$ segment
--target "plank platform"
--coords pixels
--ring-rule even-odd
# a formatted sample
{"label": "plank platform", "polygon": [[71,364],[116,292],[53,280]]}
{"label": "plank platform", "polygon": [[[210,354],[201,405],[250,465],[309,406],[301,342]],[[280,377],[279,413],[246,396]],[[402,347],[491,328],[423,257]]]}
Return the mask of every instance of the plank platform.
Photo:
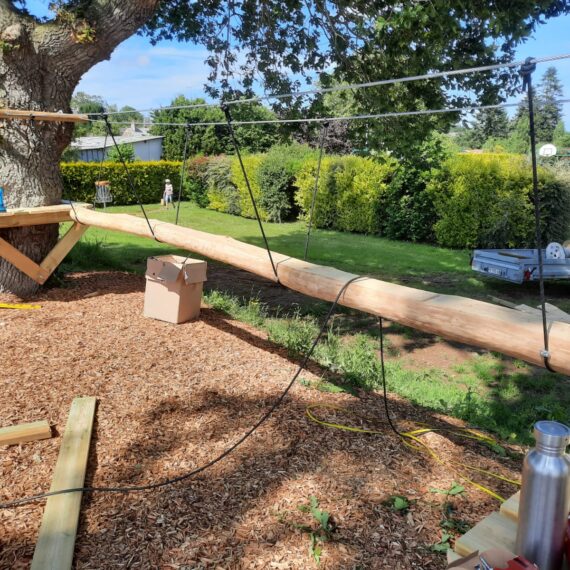
{"label": "plank platform", "polygon": [[[69,570],[72,566],[75,542],[82,498],[82,493],[76,492],[49,497],[47,500],[31,567],[32,570]],[[52,482],[51,491],[80,487],[84,485],[85,476],[96,403],[95,397],[83,397],[73,399]]]}
{"label": "plank platform", "polygon": [[[32,208],[26,208],[8,209],[7,212],[0,213],[0,228],[9,228],[48,224],[73,221],[70,215],[72,208],[70,204],[58,204],[56,205]],[[82,203],[73,204],[75,207],[92,208],[92,204]]]}
{"label": "plank platform", "polygon": [[28,120],[54,122],[89,123],[89,116],[82,114],[73,114],[56,112],[52,112],[28,110],[19,110],[3,108],[0,108],[0,120],[5,120],[9,121],[18,120]]}
{"label": "plank platform", "polygon": [[491,548],[502,548],[514,552],[515,548],[520,492],[517,493],[501,504],[500,511],[491,514],[462,536],[456,540],[454,550],[448,551],[447,559],[449,563],[453,562],[476,551],[484,551]]}
{"label": "plank platform", "polygon": [[41,420],[41,421],[5,427],[0,429],[0,445],[11,445],[51,438],[51,429],[49,423],[45,420]]}

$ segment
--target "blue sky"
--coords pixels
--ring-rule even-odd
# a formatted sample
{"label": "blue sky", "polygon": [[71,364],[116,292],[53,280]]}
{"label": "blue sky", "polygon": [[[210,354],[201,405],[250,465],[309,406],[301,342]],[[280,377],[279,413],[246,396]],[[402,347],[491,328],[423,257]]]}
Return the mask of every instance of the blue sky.
{"label": "blue sky", "polygon": [[[115,104],[119,107],[129,105],[138,108],[148,108],[168,104],[176,95],[183,94],[190,98],[204,95],[203,88],[209,71],[204,62],[207,53],[203,47],[174,42],[163,42],[153,47],[146,38],[135,36],[126,41],[115,50],[110,60],[98,64],[85,74],[78,86],[78,90],[101,96],[110,104]],[[551,20],[536,31],[533,37],[519,47],[516,59],[523,59],[529,56],[540,57],[565,53],[570,53],[570,15]],[[555,63],[560,78],[564,84],[565,98],[570,98],[570,59]],[[47,6],[50,0],[28,0],[28,6],[32,13],[39,15],[47,15]],[[566,127],[570,130],[570,103],[564,106]],[[541,64],[537,70],[536,81],[546,69],[546,64]]]}

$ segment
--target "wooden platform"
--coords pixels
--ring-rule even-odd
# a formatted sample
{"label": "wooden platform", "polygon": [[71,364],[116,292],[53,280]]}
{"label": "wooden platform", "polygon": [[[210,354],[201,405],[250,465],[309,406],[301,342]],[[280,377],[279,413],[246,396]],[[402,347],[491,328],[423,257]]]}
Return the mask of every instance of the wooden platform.
{"label": "wooden platform", "polygon": [[491,548],[499,547],[514,552],[515,548],[520,493],[517,493],[501,505],[499,512],[492,513],[464,535],[457,540],[453,551],[448,551],[448,561],[451,562],[477,551],[481,552]]}
{"label": "wooden platform", "polygon": [[[70,212],[72,208],[70,204],[57,204],[59,205],[31,208],[8,209],[6,213],[0,213],[0,228],[11,228],[65,222],[71,221]],[[74,207],[92,208],[92,204],[80,203],[74,203]]]}

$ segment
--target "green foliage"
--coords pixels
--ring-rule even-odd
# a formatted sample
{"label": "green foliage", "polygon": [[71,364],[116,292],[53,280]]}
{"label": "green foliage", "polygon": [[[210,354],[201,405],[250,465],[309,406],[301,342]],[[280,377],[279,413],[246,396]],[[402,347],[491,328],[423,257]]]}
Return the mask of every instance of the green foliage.
{"label": "green foliage", "polygon": [[290,145],[276,145],[268,152],[259,167],[258,178],[261,191],[260,193],[259,206],[267,213],[268,221],[281,222],[289,218],[294,211],[294,196],[297,189],[296,184],[296,176],[302,167],[305,160],[315,154],[309,147],[298,144]]}
{"label": "green foliage", "polygon": [[[153,112],[152,117],[154,123],[177,123],[182,126],[161,125],[157,124],[151,128],[151,133],[163,136],[164,157],[169,160],[183,160],[186,137],[188,135],[187,156],[200,154],[209,155],[234,154],[234,146],[229,133],[228,128],[225,124],[217,125],[197,126],[193,123],[225,123],[226,119],[222,110],[218,107],[198,107],[181,109],[163,109]],[[242,152],[262,152],[267,150],[273,145],[279,143],[282,139],[277,125],[235,125],[234,130]],[[264,120],[277,118],[273,112],[259,104],[245,104],[232,107],[232,117],[234,121]],[[175,107],[197,105],[203,105],[207,102],[203,98],[189,99],[181,95],[171,101],[170,105]]]}
{"label": "green foliage", "polygon": [[[314,226],[366,233],[379,233],[381,226],[381,217],[386,204],[386,198],[388,183],[396,168],[396,162],[386,156],[375,159],[352,156],[345,157],[324,157],[322,161],[313,221]],[[309,216],[316,178],[317,159],[308,160],[299,173],[297,180],[298,190],[296,199],[305,218]]]}
{"label": "green foliage", "polygon": [[[93,202],[95,195],[95,180],[110,180],[114,205],[136,204],[136,199],[130,187],[124,167],[121,163],[105,162],[101,165],[91,162],[76,162],[74,163],[62,163],[60,167],[64,186],[63,194],[64,198],[76,201]],[[170,178],[175,188],[179,184],[180,176],[180,163],[162,161],[158,162],[135,162],[128,165],[128,169],[136,189],[143,203],[159,202],[164,190],[164,180]]]}
{"label": "green foliage", "polygon": [[332,539],[334,528],[331,522],[330,513],[319,508],[319,500],[312,494],[308,505],[298,505],[298,510],[304,513],[310,513],[318,525],[315,529],[314,525],[304,525],[294,524],[297,529],[309,534],[310,540],[309,552],[317,564],[320,564],[322,552],[322,543],[330,541]]}
{"label": "green foliage", "polygon": [[431,487],[429,489],[430,492],[435,493],[442,494],[450,496],[461,495],[465,492],[465,487],[455,482],[454,481],[448,489],[439,489]]}
{"label": "green foliage", "polygon": [[136,156],[133,144],[119,144],[118,146],[114,146],[110,147],[106,154],[106,161],[111,162],[122,162],[122,161],[130,163],[134,162],[136,160]]}
{"label": "green foliage", "polygon": [[241,215],[240,197],[237,189],[232,180],[232,159],[223,155],[209,160],[205,167],[206,193],[209,208],[218,211],[236,215]]}
{"label": "green foliage", "polygon": [[[479,155],[458,155],[448,160],[442,169],[436,173],[429,185],[429,191],[433,199],[439,219],[435,225],[435,231],[438,243],[447,247],[470,248],[532,247],[534,240],[534,224],[532,198],[532,172],[524,157],[506,154],[483,154]],[[549,172],[541,168],[539,175],[544,241],[563,240],[568,227],[570,204],[570,189]]]}
{"label": "green foliage", "polygon": [[[231,163],[231,181],[238,191],[240,213],[243,217],[250,218],[255,218],[255,213],[245,178],[239,161],[237,157],[233,157]],[[259,169],[264,157],[258,154],[242,155],[243,166],[254,198],[258,207],[258,211],[261,219],[265,221],[268,220],[268,214],[259,204],[261,193],[261,189],[259,181]]]}
{"label": "green foliage", "polygon": [[187,161],[184,182],[184,189],[186,197],[201,207],[207,207],[209,204],[207,193],[208,187],[207,173],[208,165],[211,159],[204,156],[197,156]]}
{"label": "green foliage", "polygon": [[405,497],[399,496],[393,496],[391,499],[392,503],[391,506],[394,511],[401,512],[406,512],[409,508],[410,504],[409,500]]}

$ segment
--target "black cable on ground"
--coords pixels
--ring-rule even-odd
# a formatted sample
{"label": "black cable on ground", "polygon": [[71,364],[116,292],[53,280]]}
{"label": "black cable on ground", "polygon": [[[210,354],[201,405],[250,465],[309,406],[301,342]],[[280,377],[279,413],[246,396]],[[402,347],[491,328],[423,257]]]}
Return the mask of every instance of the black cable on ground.
{"label": "black cable on ground", "polygon": [[231,112],[227,105],[222,105],[222,109],[225,115],[229,131],[242,172],[254,210],[256,217],[272,267],[277,283],[279,283],[279,278],[276,265],[275,265],[259,213],[257,206],[245,167],[242,158],[239,145],[233,128]]}
{"label": "black cable on ground", "polygon": [[185,137],[183,155],[183,159],[181,169],[180,182],[177,205],[175,221],[175,225],[178,225],[180,208],[184,181],[186,168],[187,153],[189,138],[190,130],[190,126],[188,123],[185,128]]}
{"label": "black cable on ground", "polygon": [[132,192],[142,212],[151,233],[155,241],[159,241],[156,236],[153,228],[151,224],[131,176],[129,169],[117,143],[114,135],[107,115],[103,115],[103,119],[108,133],[112,140],[127,177],[128,182]]}
{"label": "black cable on ground", "polygon": [[398,429],[393,422],[391,416],[388,402],[387,385],[385,368],[384,345],[384,333],[383,318],[378,316],[379,329],[380,331],[380,352],[381,374],[383,393],[383,399],[387,422],[394,433],[403,438],[404,436]]}
{"label": "black cable on ground", "polygon": [[541,222],[540,199],[538,184],[538,176],[536,150],[536,142],[535,121],[533,100],[534,96],[532,84],[532,74],[536,68],[536,64],[534,58],[528,57],[519,71],[523,78],[523,83],[522,90],[527,89],[528,110],[529,118],[529,129],[531,152],[533,184],[533,194],[535,221],[535,237],[538,259],[539,281],[539,285],[541,309],[544,343],[544,348],[539,354],[543,358],[545,367],[551,372],[556,372],[550,365],[549,340],[544,282],[543,258],[541,232]]}
{"label": "black cable on ground", "polygon": [[223,460],[245,442],[274,412],[281,404],[306,366],[316,347],[323,335],[331,318],[335,311],[342,296],[350,285],[362,277],[356,276],[349,280],[341,287],[324,320],[311,346],[304,356],[296,372],[285,389],[269,409],[243,436],[218,456],[202,466],[182,475],[162,481],[145,485],[118,487],[82,487],[58,490],[35,495],[0,504],[0,509],[6,509],[20,506],[53,496],[77,492],[86,493],[104,492],[111,493],[129,493],[140,492],[165,487],[185,480],[200,474]]}
{"label": "black cable on ground", "polygon": [[321,138],[319,148],[319,153],[315,181],[310,210],[308,228],[305,243],[304,256],[303,260],[307,260],[310,237],[315,207],[321,168],[325,140],[329,124],[325,122],[322,126],[321,133]]}

